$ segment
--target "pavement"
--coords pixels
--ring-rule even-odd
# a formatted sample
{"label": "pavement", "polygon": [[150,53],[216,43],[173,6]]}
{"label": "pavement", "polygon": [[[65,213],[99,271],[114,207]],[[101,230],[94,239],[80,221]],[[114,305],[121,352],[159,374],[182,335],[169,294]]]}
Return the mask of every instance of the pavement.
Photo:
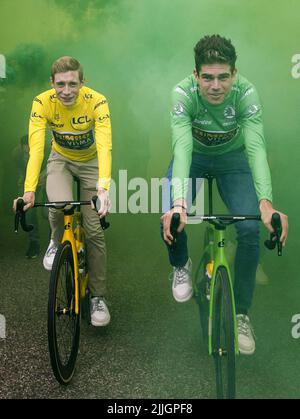
{"label": "pavement", "polygon": [[[109,259],[109,293],[108,298],[112,321],[107,327],[98,328],[82,323],[80,348],[75,375],[70,385],[66,387],[58,384],[53,376],[49,359],[47,341],[47,299],[49,275],[42,266],[42,253],[36,260],[25,259],[27,240],[25,233],[13,234],[13,217],[2,220],[1,230],[3,234],[0,244],[0,314],[6,318],[6,338],[0,340],[0,399],[93,399],[215,399],[214,366],[201,337],[198,309],[194,300],[181,304],[175,302],[172,297],[166,251],[160,240],[157,221],[159,217],[111,215],[111,227],[106,233]],[[286,274],[286,268],[281,260],[268,256],[265,269],[271,279],[267,286],[257,286],[251,316],[257,338],[257,350],[252,357],[239,356],[237,362],[237,398],[253,399],[300,398],[300,340],[291,337],[292,315],[300,311],[299,286],[294,286],[294,278]],[[191,255],[194,261],[199,251],[197,231],[191,232]],[[48,229],[43,225],[41,244],[44,251],[47,247]]]}

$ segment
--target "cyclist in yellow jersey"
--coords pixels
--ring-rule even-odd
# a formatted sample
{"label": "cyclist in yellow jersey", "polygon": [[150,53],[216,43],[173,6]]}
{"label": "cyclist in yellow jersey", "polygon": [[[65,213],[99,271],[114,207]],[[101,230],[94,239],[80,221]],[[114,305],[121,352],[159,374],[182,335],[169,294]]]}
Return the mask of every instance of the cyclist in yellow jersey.
{"label": "cyclist in yellow jersey", "polygon": [[[109,211],[109,190],[111,174],[111,151],[112,147],[110,115],[107,100],[103,95],[89,88],[84,86],[83,70],[81,64],[75,59],[71,57],[61,57],[53,63],[51,71],[51,79],[52,89],[44,92],[36,97],[33,102],[29,125],[29,138],[30,156],[27,166],[23,198],[26,204],[25,210],[33,206],[35,201],[35,193],[44,156],[45,140],[45,133],[47,125],[52,131],[53,135],[51,152],[47,164],[47,181],[46,188],[49,201],[72,200],[73,177],[79,178],[81,186],[81,199],[89,200],[96,192],[102,203],[98,214],[88,208],[82,209],[86,234],[88,263],[90,276],[91,306],[91,321],[94,326],[103,326],[108,324],[110,320],[110,314],[105,300],[106,294],[106,249],[104,235],[99,223],[99,216],[104,217]],[[44,257],[44,266],[47,270],[51,270],[57,247],[63,233],[63,212],[52,209],[48,213],[52,233],[50,243]]]}

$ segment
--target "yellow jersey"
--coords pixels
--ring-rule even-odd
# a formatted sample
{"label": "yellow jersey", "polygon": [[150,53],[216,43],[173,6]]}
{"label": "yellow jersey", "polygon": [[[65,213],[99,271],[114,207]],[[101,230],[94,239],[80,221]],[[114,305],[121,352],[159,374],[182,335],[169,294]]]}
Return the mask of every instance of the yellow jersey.
{"label": "yellow jersey", "polygon": [[67,158],[73,161],[89,161],[97,156],[98,160],[99,172],[98,186],[109,190],[111,175],[111,155],[112,145],[110,116],[108,104],[106,98],[101,94],[87,87],[83,86],[79,91],[79,95],[74,105],[66,107],[59,100],[54,89],[47,90],[36,97],[33,101],[29,125],[29,141],[30,155],[27,167],[24,188],[24,192],[35,192],[37,186],[42,163],[44,158],[45,138],[45,133],[47,125],[52,131],[53,136],[52,143],[52,149]]}

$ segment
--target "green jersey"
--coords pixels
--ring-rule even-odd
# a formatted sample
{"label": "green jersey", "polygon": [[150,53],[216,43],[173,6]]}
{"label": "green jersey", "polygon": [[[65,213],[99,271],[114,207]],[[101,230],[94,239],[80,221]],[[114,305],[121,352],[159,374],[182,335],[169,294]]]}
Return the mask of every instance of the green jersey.
{"label": "green jersey", "polygon": [[222,104],[212,105],[202,97],[197,83],[193,74],[182,81],[173,89],[172,100],[171,125],[172,129],[172,145],[174,157],[172,178],[174,182],[173,193],[173,200],[187,197],[189,171],[193,152],[209,155],[219,155],[243,148],[246,152],[252,173],[256,191],[259,200],[264,198],[272,201],[272,189],[270,172],[267,160],[265,142],[263,130],[261,106],[255,87],[244,77],[237,75],[227,96]]}

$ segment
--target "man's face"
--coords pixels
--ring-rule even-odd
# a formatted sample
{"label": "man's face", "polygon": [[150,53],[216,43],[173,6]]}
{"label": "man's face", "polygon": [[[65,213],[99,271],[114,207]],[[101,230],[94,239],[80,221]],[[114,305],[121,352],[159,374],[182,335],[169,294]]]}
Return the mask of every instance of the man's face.
{"label": "man's face", "polygon": [[54,76],[54,80],[52,80],[52,86],[55,90],[58,98],[63,105],[67,107],[74,105],[79,94],[79,89],[83,86],[83,82],[80,81],[79,75],[79,71],[67,71],[69,72],[57,73]]}
{"label": "man's face", "polygon": [[202,65],[198,75],[195,69],[194,71],[194,75],[199,87],[201,94],[210,104],[217,105],[223,103],[227,95],[230,90],[236,74],[236,69],[232,72],[229,64],[221,64],[217,63],[213,64]]}

